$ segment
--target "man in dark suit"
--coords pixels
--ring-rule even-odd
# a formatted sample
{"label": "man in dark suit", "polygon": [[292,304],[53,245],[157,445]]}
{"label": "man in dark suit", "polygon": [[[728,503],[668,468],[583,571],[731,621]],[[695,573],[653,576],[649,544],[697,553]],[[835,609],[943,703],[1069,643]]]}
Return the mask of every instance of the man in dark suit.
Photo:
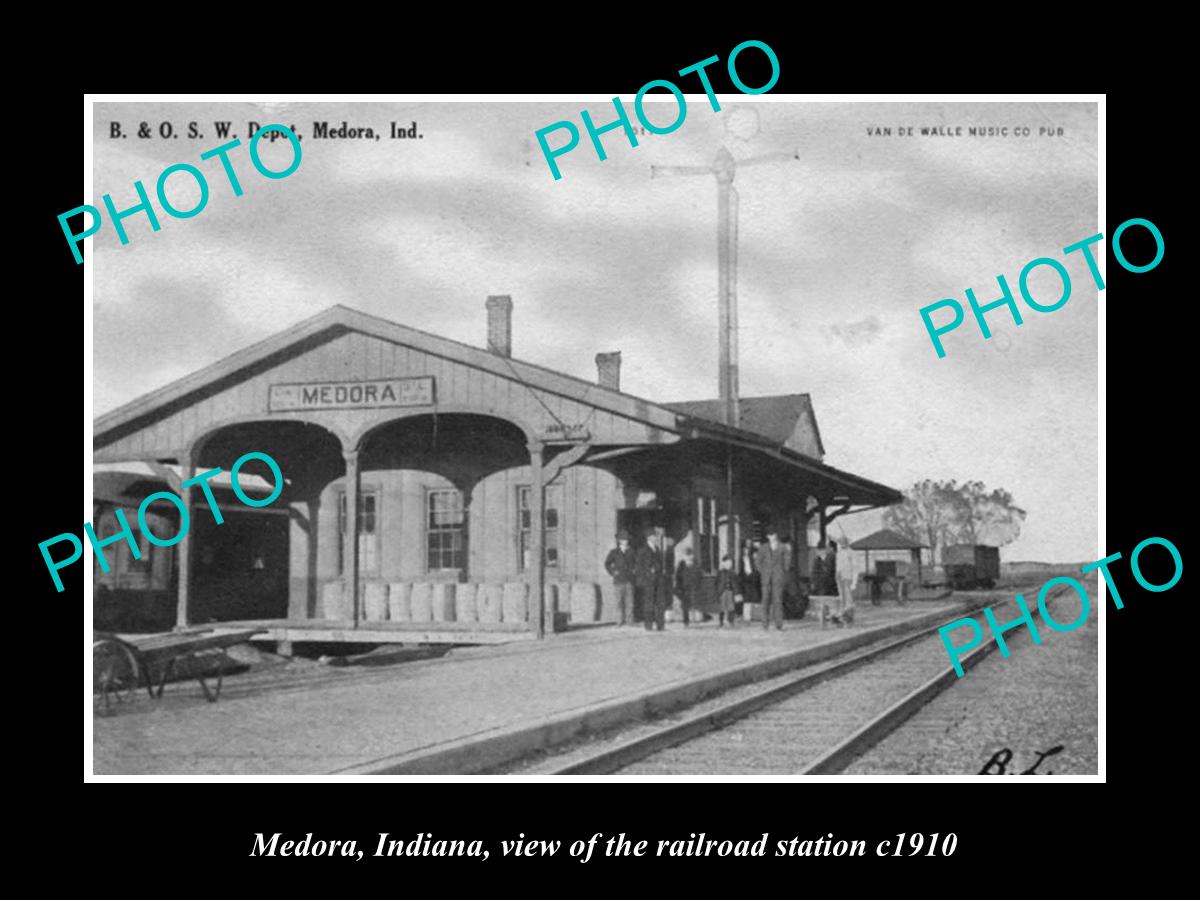
{"label": "man in dark suit", "polygon": [[647,536],[647,544],[638,550],[635,562],[635,576],[637,587],[643,598],[642,605],[645,628],[649,630],[656,627],[661,632],[665,627],[664,613],[670,593],[673,576],[673,555],[667,545],[664,529],[660,526],[656,526],[653,533]]}
{"label": "man in dark suit", "polygon": [[616,536],[618,546],[610,551],[605,562],[606,570],[613,580],[618,610],[618,625],[624,625],[633,621],[634,593],[634,585],[636,570],[636,554],[630,545],[630,535],[622,529]]}
{"label": "man in dark suit", "polygon": [[768,541],[758,552],[756,562],[762,579],[763,625],[765,630],[773,619],[777,629],[782,630],[784,590],[791,568],[790,548],[779,541],[778,529],[773,528],[767,532]]}
{"label": "man in dark suit", "polygon": [[683,550],[683,558],[678,564],[675,577],[675,592],[680,597],[683,623],[686,628],[689,624],[689,613],[691,609],[698,606],[700,597],[702,581],[701,573],[694,559],[694,552],[688,547]]}

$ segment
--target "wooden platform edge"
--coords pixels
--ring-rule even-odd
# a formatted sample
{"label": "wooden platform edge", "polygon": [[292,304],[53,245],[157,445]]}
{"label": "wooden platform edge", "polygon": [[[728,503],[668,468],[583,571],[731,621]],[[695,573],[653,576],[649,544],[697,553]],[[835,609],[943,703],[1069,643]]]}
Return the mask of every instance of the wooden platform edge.
{"label": "wooden platform edge", "polygon": [[311,627],[265,626],[249,640],[256,642],[294,642],[400,644],[420,643],[425,644],[464,644],[487,645],[519,642],[536,639],[536,635],[528,629],[484,631],[479,630],[401,629],[381,629],[342,627]]}

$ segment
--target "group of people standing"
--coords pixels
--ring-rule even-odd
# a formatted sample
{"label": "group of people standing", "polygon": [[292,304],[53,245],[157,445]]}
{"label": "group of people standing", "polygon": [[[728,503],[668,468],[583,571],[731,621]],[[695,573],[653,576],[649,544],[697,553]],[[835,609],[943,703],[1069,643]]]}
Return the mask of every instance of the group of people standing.
{"label": "group of people standing", "polygon": [[[663,528],[657,527],[646,537],[646,543],[635,550],[626,531],[616,534],[617,546],[606,556],[605,567],[613,581],[617,602],[618,625],[632,624],[636,598],[640,598],[643,623],[647,630],[664,630],[664,613],[674,594],[680,597],[683,625],[689,626],[691,610],[699,604],[702,574],[691,547],[684,548],[681,559],[675,564],[673,548],[668,546]],[[733,627],[744,603],[764,603],[762,627],[782,629],[785,586],[791,578],[792,562],[791,547],[782,543],[777,529],[767,531],[765,544],[757,545],[749,540],[744,541],[736,564],[727,554],[722,558],[717,572],[715,589],[719,604],[718,617],[719,628],[727,623]]]}

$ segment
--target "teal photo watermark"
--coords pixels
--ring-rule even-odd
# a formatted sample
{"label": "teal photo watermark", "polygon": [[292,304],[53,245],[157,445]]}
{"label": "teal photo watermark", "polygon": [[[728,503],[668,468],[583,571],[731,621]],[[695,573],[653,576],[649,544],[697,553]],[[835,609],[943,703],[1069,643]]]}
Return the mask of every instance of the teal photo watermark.
{"label": "teal photo watermark", "polygon": [[[647,81],[637,92],[633,104],[635,115],[645,133],[664,135],[672,133],[682,126],[687,116],[687,104],[683,93],[677,85],[665,78]],[[750,95],[766,94],[777,82],[780,74],[779,58],[765,42],[748,40],[736,45],[727,59],[727,70],[731,81],[740,92]],[[563,177],[556,159],[575,149],[580,144],[580,130],[572,121],[562,120],[537,130],[535,135],[554,179],[559,180]],[[600,138],[602,134],[622,128],[631,147],[636,149],[638,142],[636,131],[620,98],[612,97],[616,117],[614,121],[597,127],[588,111],[582,109],[580,117],[599,160],[604,162],[608,157]],[[739,75],[736,63],[739,54],[751,47],[761,51],[770,63],[772,75],[763,86],[748,87]],[[656,89],[668,91],[675,99],[677,110],[674,120],[669,124],[654,124],[646,115],[644,104],[646,93]],[[721,61],[717,54],[677,71],[680,76],[696,74],[706,94],[712,110],[718,113],[721,108],[705,68]],[[566,140],[552,150],[547,137],[551,132],[566,131]]]}
{"label": "teal photo watermark", "polygon": [[[158,177],[155,190],[159,205],[170,217],[184,219],[198,216],[207,206],[210,194],[207,180],[199,168],[189,163],[179,163],[166,167]],[[250,139],[249,152],[253,167],[264,177],[275,180],[288,177],[300,166],[302,155],[299,137],[288,127],[280,124],[269,124],[255,131]],[[56,217],[78,265],[84,261],[78,245],[101,230],[104,220],[101,211],[95,206],[84,204]],[[103,194],[102,201],[122,246],[131,242],[122,221],[140,212],[145,214],[154,232],[160,231],[161,226],[142,180],[136,180],[133,186],[139,202],[121,211],[117,210],[111,194]],[[167,180],[176,173],[194,180],[199,190],[199,200],[192,209],[178,209],[167,199]],[[265,138],[270,144],[282,136],[289,140],[293,153],[292,163],[282,170],[273,170],[263,165],[258,146]],[[243,196],[244,191],[229,156],[230,152],[242,144],[239,138],[199,154],[202,161],[218,158],[235,197]],[[81,213],[92,218],[91,225],[78,233],[73,232],[67,220]]]}
{"label": "teal photo watermark", "polygon": [[[189,505],[178,494],[168,491],[157,491],[143,498],[137,512],[138,531],[154,546],[169,547],[182,541],[190,529]],[[285,479],[277,462],[266,453],[252,451],[238,458],[230,469],[230,486],[236,498],[245,506],[256,508],[268,506],[282,494]],[[39,549],[58,592],[65,590],[58,571],[77,562],[83,555],[83,542],[76,534],[68,532],[38,543]],[[107,573],[111,570],[102,548],[122,540],[129,546],[133,559],[140,560],[142,556],[139,544],[122,509],[116,508],[113,514],[120,527],[117,533],[98,539],[91,522],[83,524],[83,530],[102,572]],[[264,499],[255,499],[248,495],[240,484],[238,476],[243,464],[255,459],[263,461],[271,471],[274,481],[272,492]],[[161,500],[176,507],[179,518],[179,530],[172,538],[155,535],[148,526],[147,515],[150,505]],[[216,525],[224,524],[224,519],[209,482],[223,471],[219,466],[181,482],[181,488],[199,487],[204,494]],[[48,548],[62,542],[69,542],[73,548],[71,555],[65,559],[53,560]]]}
{"label": "teal photo watermark", "polygon": [[[1066,268],[1058,259],[1041,257],[1032,260],[1023,267],[1018,276],[1018,288],[1025,305],[1039,313],[1053,312],[1065,306],[1072,294],[1072,281]],[[1145,273],[1157,267],[1164,257],[1165,245],[1161,232],[1152,222],[1143,218],[1132,218],[1119,225],[1111,237],[1112,251],[1118,263],[1127,270],[1136,273]],[[963,306],[957,299],[947,298],[921,308],[919,313],[939,359],[947,355],[941,337],[957,328],[966,320]],[[994,336],[984,314],[1006,306],[1016,327],[1024,323],[1005,274],[995,276],[1002,296],[981,306],[974,289],[966,289],[965,297],[985,341]],[[1148,263],[1137,265],[1128,260],[1121,248],[1121,238],[1125,231],[1134,225],[1149,232],[1155,242],[1156,253]],[[1058,299],[1043,298],[1039,301],[1032,296],[1029,285],[1030,276],[1040,267],[1047,267],[1053,270],[1063,284]],[[1098,291],[1106,289],[1091,245],[1104,242],[1101,232],[1062,248],[1063,255],[1081,251]],[[935,326],[932,314],[943,309],[951,310],[951,318]]]}
{"label": "teal photo watermark", "polygon": [[[1053,631],[1070,632],[1084,624],[1091,612],[1091,602],[1084,585],[1071,577],[1061,576],[1050,579],[1038,590],[1037,609],[1044,624]],[[1131,553],[1129,563],[1134,579],[1146,590],[1153,593],[1161,593],[1174,587],[1182,576],[1183,569],[1181,555],[1177,547],[1169,540],[1159,537],[1150,537],[1138,544]],[[938,632],[958,677],[965,673],[960,660],[968,652],[980,646],[984,639],[984,628],[974,617],[964,617],[941,627]],[[990,607],[983,610],[985,621],[1003,657],[1008,657],[1011,653],[1002,635],[1025,625],[1034,643],[1042,644],[1042,636],[1022,594],[1016,594],[1015,599],[1022,615],[1003,624],[999,623]],[[1173,576],[1163,584],[1155,584],[1146,579],[1139,564],[1140,555],[1150,546],[1162,546],[1168,551],[1174,566]],[[1080,612],[1074,621],[1065,624],[1052,617],[1046,604],[1050,590],[1059,585],[1067,585],[1074,590],[1080,600]],[[1099,569],[1104,580],[1116,609],[1124,609],[1124,602],[1108,568],[1110,564],[1122,559],[1122,553],[1115,553],[1097,561],[1083,565],[1080,570],[1084,574]],[[950,632],[965,627],[970,628],[972,636],[964,644],[953,644],[948,636]]]}

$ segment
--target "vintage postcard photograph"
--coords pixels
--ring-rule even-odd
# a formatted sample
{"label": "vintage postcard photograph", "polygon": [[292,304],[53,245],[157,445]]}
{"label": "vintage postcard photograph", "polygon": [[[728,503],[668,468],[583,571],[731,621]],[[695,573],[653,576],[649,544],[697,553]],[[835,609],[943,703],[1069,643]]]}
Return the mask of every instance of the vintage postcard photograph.
{"label": "vintage postcard photograph", "polygon": [[78,558],[67,541],[43,549],[51,579],[69,564],[87,568],[87,750],[94,776],[406,776],[742,778],[1032,775],[1101,778],[1099,645],[1102,447],[1102,98],[897,100],[699,93],[607,97],[91,98],[89,207],[59,221],[88,282],[91,521]]}

